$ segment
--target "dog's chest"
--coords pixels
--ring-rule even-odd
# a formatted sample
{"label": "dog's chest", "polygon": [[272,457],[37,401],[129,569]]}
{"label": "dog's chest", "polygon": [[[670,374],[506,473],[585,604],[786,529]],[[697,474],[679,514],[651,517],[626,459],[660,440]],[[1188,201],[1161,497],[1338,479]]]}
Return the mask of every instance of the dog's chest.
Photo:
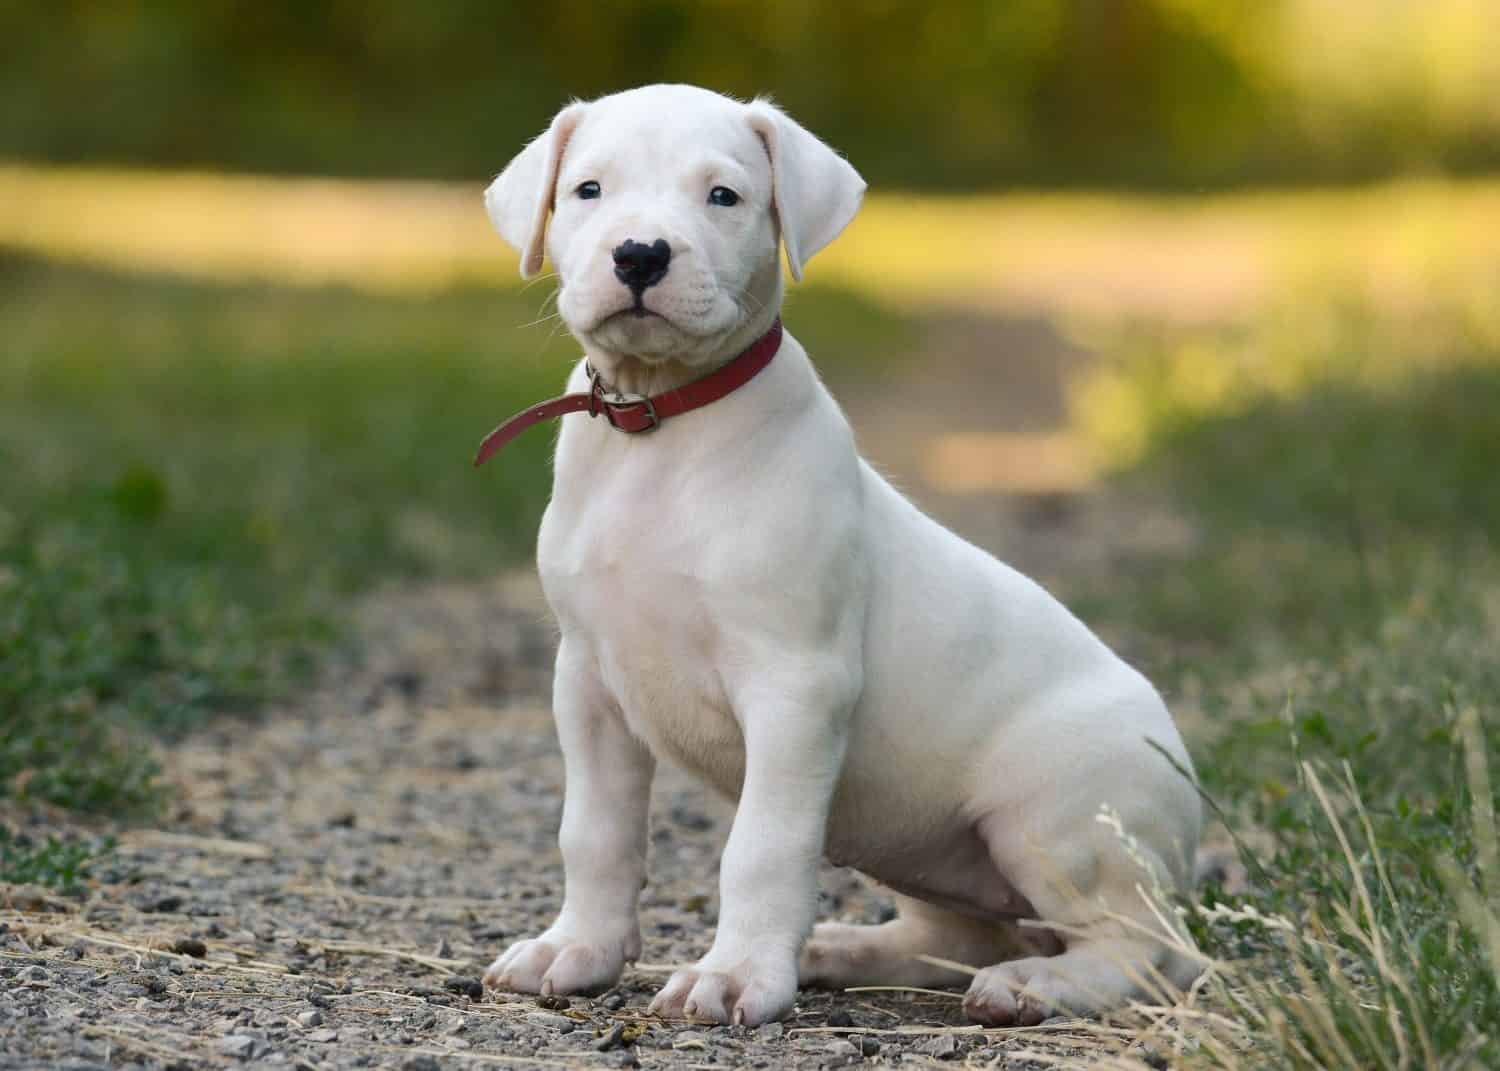
{"label": "dog's chest", "polygon": [[566,637],[585,648],[603,691],[611,698],[634,735],[645,741],[654,754],[699,775],[727,796],[736,797],[743,779],[744,749],[742,733],[727,695],[722,672],[724,658],[733,656],[713,607],[713,594],[696,575],[691,524],[680,517],[653,515],[648,501],[610,501],[611,495],[575,512],[566,524],[550,510],[539,540],[539,565],[548,600]]}

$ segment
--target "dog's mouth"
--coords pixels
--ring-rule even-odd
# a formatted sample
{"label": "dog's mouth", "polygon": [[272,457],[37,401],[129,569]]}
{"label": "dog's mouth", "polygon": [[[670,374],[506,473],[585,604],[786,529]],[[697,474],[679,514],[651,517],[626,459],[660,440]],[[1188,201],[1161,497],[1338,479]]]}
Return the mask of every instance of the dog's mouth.
{"label": "dog's mouth", "polygon": [[638,297],[633,304],[617,310],[607,315],[599,322],[599,326],[611,323],[618,323],[622,324],[637,321],[659,321],[670,326],[677,326],[670,318],[647,305]]}

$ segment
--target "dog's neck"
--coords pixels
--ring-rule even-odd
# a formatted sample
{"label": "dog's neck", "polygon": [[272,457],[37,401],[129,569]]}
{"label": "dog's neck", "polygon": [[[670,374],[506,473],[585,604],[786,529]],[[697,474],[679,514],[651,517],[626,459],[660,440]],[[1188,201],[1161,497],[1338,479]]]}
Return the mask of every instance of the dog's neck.
{"label": "dog's neck", "polygon": [[651,360],[598,348],[581,339],[586,358],[611,391],[652,396],[678,388],[708,375],[727,364],[749,348],[770,329],[779,314],[783,289],[779,266],[753,281],[747,293],[751,295],[760,310],[714,343],[708,352],[694,356],[692,360]]}

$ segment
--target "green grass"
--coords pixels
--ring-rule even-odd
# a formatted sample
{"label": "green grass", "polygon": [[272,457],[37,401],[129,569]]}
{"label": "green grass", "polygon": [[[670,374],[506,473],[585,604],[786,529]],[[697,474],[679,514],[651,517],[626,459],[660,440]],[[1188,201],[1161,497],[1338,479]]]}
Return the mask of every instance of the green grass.
{"label": "green grass", "polygon": [[[342,639],[351,598],[379,584],[416,577],[482,575],[528,556],[549,483],[550,433],[535,430],[477,474],[468,465],[479,438],[504,416],[559,390],[574,349],[549,323],[518,329],[540,316],[548,291],[475,289],[396,298],[346,290],[217,285],[71,269],[11,256],[0,265],[0,584],[0,791],[85,811],[146,814],[161,800],[146,742],[185,731],[211,714],[253,710],[298,683]],[[799,331],[838,356],[901,346],[901,324],[853,297],[809,290],[794,299]]]}
{"label": "green grass", "polygon": [[[1494,849],[1496,796],[1487,768],[1500,736],[1500,349],[1475,332],[1438,360],[1393,364],[1378,338],[1401,333],[1370,309],[1349,309],[1335,319],[1340,329],[1308,338],[1299,357],[1317,368],[1294,393],[1256,392],[1245,383],[1213,407],[1165,402],[1160,385],[1180,338],[1136,346],[1120,380],[1148,401],[1144,456],[1124,482],[1168,487],[1200,531],[1192,552],[1138,560],[1085,601],[1091,616],[1152,637],[1146,666],[1188,714],[1201,782],[1250,846],[1252,890],[1243,898],[1209,887],[1201,898],[1212,914],[1191,916],[1204,951],[1230,963],[1214,1003],[1243,1029],[1202,1045],[1197,1057],[1215,1065],[1372,1068],[1500,1066],[1500,869]],[[1296,342],[1270,324],[1208,340],[1206,355],[1231,365]],[[1288,923],[1284,929],[1243,915],[1245,905]]]}
{"label": "green grass", "polygon": [[60,839],[51,835],[39,840],[26,834],[16,833],[0,824],[0,879],[17,883],[32,883],[50,886],[66,894],[80,894],[85,892],[93,861],[113,850],[113,839],[105,838],[89,841],[74,837]]}

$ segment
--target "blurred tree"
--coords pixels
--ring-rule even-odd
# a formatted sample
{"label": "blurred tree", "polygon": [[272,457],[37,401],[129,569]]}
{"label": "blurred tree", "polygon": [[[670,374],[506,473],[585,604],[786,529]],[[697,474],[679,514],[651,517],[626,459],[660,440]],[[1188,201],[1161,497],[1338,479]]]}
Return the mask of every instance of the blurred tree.
{"label": "blurred tree", "polygon": [[100,161],[341,173],[479,177],[493,171],[565,101],[652,81],[690,81],[742,96],[768,92],[851,157],[877,184],[922,187],[1069,184],[1195,185],[1268,180],[1322,181],[1384,174],[1414,166],[1490,167],[1500,161],[1500,5],[1490,0],[1047,0],[641,0],[635,3],[295,0],[0,0],[0,154],[59,161]]}

